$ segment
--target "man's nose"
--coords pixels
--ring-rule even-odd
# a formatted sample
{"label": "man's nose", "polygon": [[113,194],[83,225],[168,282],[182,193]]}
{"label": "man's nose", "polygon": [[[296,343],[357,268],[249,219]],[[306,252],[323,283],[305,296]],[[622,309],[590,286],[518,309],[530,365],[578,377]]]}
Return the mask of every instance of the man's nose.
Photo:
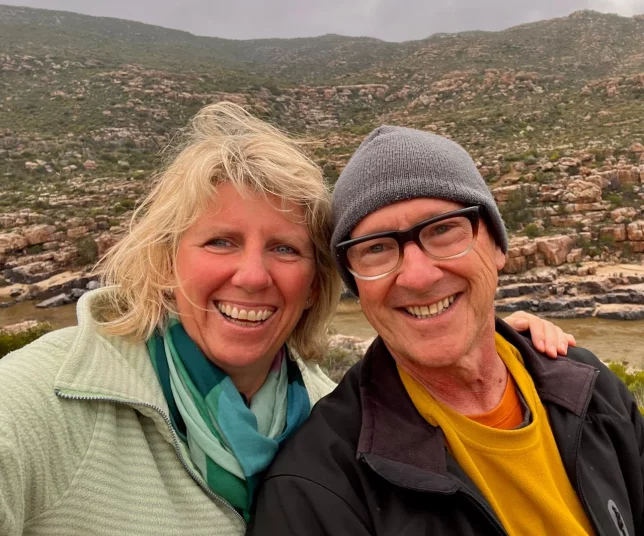
{"label": "man's nose", "polygon": [[272,283],[272,279],[266,264],[264,256],[262,251],[244,251],[236,271],[232,279],[233,284],[251,293],[259,291],[269,287]]}
{"label": "man's nose", "polygon": [[430,258],[415,242],[409,242],[404,246],[403,253],[403,259],[397,275],[396,282],[398,285],[416,291],[422,291],[426,290],[441,279],[444,275],[443,271],[435,260]]}

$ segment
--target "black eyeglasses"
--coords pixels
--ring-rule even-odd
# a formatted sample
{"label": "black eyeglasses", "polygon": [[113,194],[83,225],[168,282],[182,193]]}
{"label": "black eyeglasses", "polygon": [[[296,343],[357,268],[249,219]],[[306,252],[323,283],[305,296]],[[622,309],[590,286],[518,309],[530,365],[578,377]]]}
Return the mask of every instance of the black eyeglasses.
{"label": "black eyeglasses", "polygon": [[340,261],[355,277],[365,280],[374,280],[384,277],[399,268],[403,260],[404,244],[413,240],[424,253],[431,258],[438,260],[454,259],[465,255],[470,251],[477,237],[480,217],[480,206],[472,206],[436,216],[423,221],[406,230],[380,232],[341,242],[336,247],[336,255]]}

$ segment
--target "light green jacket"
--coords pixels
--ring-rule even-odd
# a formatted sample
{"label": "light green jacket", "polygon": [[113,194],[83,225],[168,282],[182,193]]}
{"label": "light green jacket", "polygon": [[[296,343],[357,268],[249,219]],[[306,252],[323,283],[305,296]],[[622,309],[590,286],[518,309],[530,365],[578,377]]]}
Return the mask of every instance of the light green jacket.
{"label": "light green jacket", "polygon": [[[95,536],[183,535],[198,536],[242,535],[246,531],[242,519],[227,503],[212,493],[203,483],[169,423],[168,408],[144,344],[136,344],[117,337],[105,337],[98,334],[91,312],[91,304],[104,289],[85,294],[78,303],[78,326],[53,332],[0,360],[0,535]],[[299,363],[312,404],[336,386],[316,367]]]}

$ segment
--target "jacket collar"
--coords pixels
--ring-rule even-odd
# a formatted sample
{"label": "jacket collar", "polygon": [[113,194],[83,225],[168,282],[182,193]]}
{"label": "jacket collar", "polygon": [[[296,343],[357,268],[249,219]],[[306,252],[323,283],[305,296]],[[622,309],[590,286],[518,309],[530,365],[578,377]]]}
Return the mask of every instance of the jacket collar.
{"label": "jacket collar", "polygon": [[[107,399],[131,405],[144,414],[158,417],[158,409],[168,416],[169,409],[144,342],[137,342],[121,337],[103,335],[94,313],[97,304],[106,299],[117,287],[106,287],[89,292],[81,297],[77,305],[78,327],[72,344],[55,380],[54,389],[63,395],[85,398]],[[300,368],[310,398],[311,406],[334,388],[335,384],[322,373],[317,366],[307,367],[298,355],[294,353],[296,362]]]}
{"label": "jacket collar", "polygon": [[[453,492],[459,485],[448,470],[444,436],[440,428],[428,424],[418,412],[406,392],[397,372],[395,362],[379,336],[366,353],[360,372],[360,393],[362,412],[362,421],[358,447],[358,458],[362,457],[382,476],[400,486],[415,489],[425,489],[446,493]],[[537,352],[528,341],[501,320],[496,319],[496,330],[521,353],[527,370],[531,374],[540,398],[555,403],[580,417],[591,393],[595,371],[593,367],[564,358],[551,359]]]}
{"label": "jacket collar", "polygon": [[77,305],[78,326],[74,340],[56,377],[54,387],[60,393],[80,397],[105,398],[128,404],[140,406],[155,406],[167,413],[168,407],[158,381],[144,342],[137,342],[121,337],[103,335],[93,314],[96,304],[105,299],[114,288],[98,289],[87,293],[80,298]]}
{"label": "jacket collar", "polygon": [[496,318],[496,331],[501,335],[520,352],[524,360],[524,364],[533,379],[537,391],[541,400],[552,402],[570,411],[578,417],[582,416],[587,401],[590,396],[594,382],[596,369],[592,366],[563,357],[552,359],[536,351],[528,339],[518,333],[502,320]]}

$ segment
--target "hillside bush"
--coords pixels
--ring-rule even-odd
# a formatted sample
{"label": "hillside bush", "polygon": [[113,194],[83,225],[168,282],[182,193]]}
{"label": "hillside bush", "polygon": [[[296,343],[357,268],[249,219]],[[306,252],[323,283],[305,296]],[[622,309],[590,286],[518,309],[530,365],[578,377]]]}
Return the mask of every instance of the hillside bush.
{"label": "hillside bush", "polygon": [[525,233],[527,237],[531,238],[535,238],[541,236],[542,233],[540,229],[536,224],[532,223],[529,223],[525,228]]}
{"label": "hillside bush", "polygon": [[508,230],[512,232],[519,230],[523,224],[531,223],[532,217],[531,211],[528,206],[528,202],[525,196],[525,193],[520,190],[516,190],[509,195],[507,201],[500,206],[501,214]]}
{"label": "hillside bush", "polygon": [[644,414],[644,370],[640,369],[632,369],[624,362],[611,362],[607,367],[622,380],[634,397],[638,405],[640,412]]}
{"label": "hillside bush", "polygon": [[76,259],[74,261],[77,266],[84,266],[94,264],[98,259],[98,247],[94,239],[90,236],[85,236],[87,237],[80,238],[75,244],[77,248],[78,252]]}
{"label": "hillside bush", "polygon": [[0,331],[0,358],[32,342],[43,335],[53,330],[50,324],[40,324],[27,330],[16,333],[11,333],[1,330]]}

